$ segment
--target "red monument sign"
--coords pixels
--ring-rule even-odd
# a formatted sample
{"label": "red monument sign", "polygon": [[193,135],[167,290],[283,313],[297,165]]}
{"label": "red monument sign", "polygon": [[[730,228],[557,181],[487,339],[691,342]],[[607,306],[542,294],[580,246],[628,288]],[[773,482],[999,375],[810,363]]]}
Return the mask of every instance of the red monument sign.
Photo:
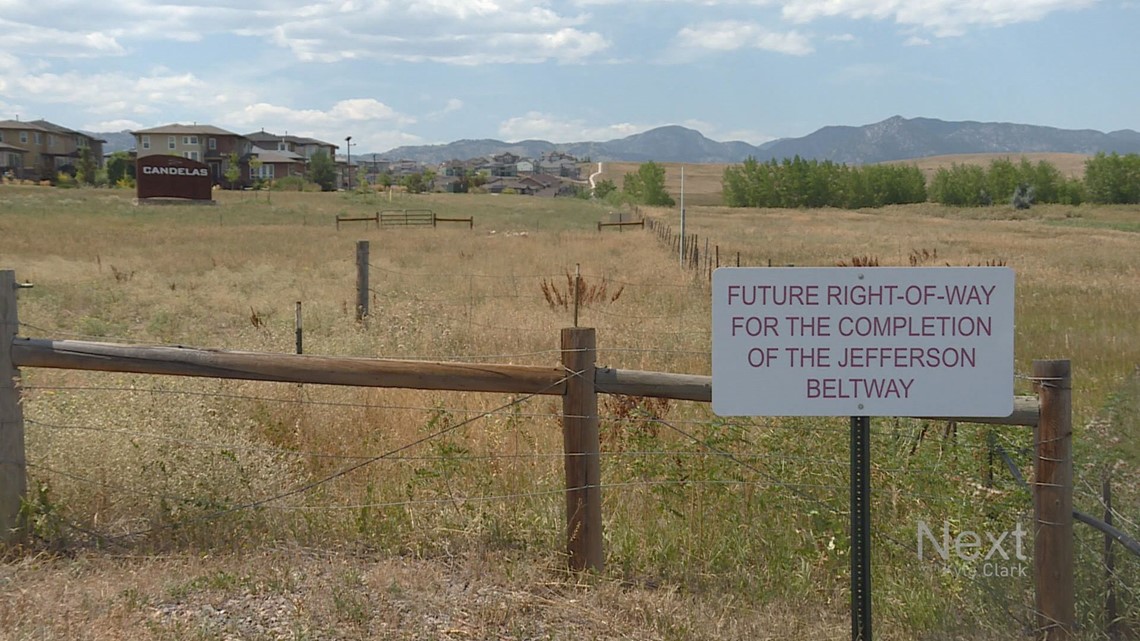
{"label": "red monument sign", "polygon": [[176,156],[164,155],[152,155],[138,159],[136,169],[137,199],[162,198],[178,198],[199,201],[212,201],[212,184],[208,166],[200,162]]}

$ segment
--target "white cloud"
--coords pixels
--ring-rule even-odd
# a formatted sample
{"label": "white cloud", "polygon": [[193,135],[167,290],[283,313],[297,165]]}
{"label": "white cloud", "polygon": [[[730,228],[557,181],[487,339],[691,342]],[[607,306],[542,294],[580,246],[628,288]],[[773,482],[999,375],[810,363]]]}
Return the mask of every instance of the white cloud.
{"label": "white cloud", "polygon": [[995,27],[1038,20],[1055,11],[1083,9],[1093,5],[1097,0],[938,0],[911,1],[907,0],[790,0],[783,5],[782,14],[785,19],[797,23],[806,23],[824,18],[843,17],[853,19],[892,20],[901,25],[921,27],[940,37],[959,36],[972,27]]}
{"label": "white cloud", "polygon": [[435,120],[456,112],[462,110],[464,106],[464,102],[457,98],[450,98],[443,107],[426,115],[424,120]]}
{"label": "white cloud", "polygon": [[0,39],[0,53],[7,51],[15,53],[35,52],[38,56],[72,58],[80,58],[123,55],[125,51],[116,38],[104,32],[79,30],[73,31],[64,30],[48,26],[31,25],[0,18],[0,33],[4,34]]}
{"label": "white cloud", "polygon": [[220,0],[186,0],[175,5],[163,0],[120,0],[95,7],[76,0],[54,0],[50,10],[24,0],[1,0],[0,5],[0,50],[10,46],[14,52],[36,51],[45,55],[76,56],[121,55],[135,44],[151,41],[195,42],[210,36],[225,35],[255,38],[289,51],[300,61],[326,63],[349,59],[370,59],[394,61],[430,61],[465,65],[492,62],[580,61],[609,47],[608,41],[599,33],[577,28],[591,20],[588,14],[567,12],[565,7],[548,0],[420,0],[413,2],[358,2],[347,0],[252,0],[238,5]]}
{"label": "white cloud", "polygon": [[928,46],[932,44],[932,43],[929,39],[917,36],[911,36],[904,41],[904,46]]}
{"label": "white cloud", "polygon": [[141,77],[120,73],[83,74],[75,71],[60,73],[0,73],[0,81],[6,82],[13,90],[44,103],[78,105],[95,113],[113,113],[125,111],[144,113],[165,105],[187,105],[200,104],[207,85],[192,73],[173,74],[162,68]]}
{"label": "white cloud", "polygon": [[604,141],[624,137],[652,129],[655,125],[637,125],[629,123],[606,124],[589,122],[579,119],[563,119],[554,115],[531,111],[522,116],[513,117],[501,123],[498,128],[499,134],[505,141],[516,141],[528,139],[539,139],[559,143],[589,141]]}
{"label": "white cloud", "polygon": [[143,124],[134,120],[126,119],[115,119],[110,120],[88,123],[81,126],[80,129],[92,132],[112,132],[136,130],[146,128]]}
{"label": "white cloud", "polygon": [[853,42],[857,40],[856,36],[850,33],[843,33],[845,34],[840,34],[828,36],[826,40],[833,42]]}
{"label": "white cloud", "polygon": [[771,31],[756,23],[730,20],[704,23],[696,26],[683,28],[677,35],[676,42],[680,48],[691,50],[732,51],[742,49],[757,49],[798,56],[810,54],[814,50],[809,39],[805,36],[795,31],[783,33]]}
{"label": "white cloud", "polygon": [[371,98],[358,98],[339,101],[327,109],[298,109],[262,102],[250,104],[220,117],[219,125],[243,133],[256,129],[312,137],[337,144],[347,136],[352,135],[354,150],[359,149],[361,153],[381,152],[396,146],[421,143],[422,139],[418,136],[401,131],[401,127],[416,123],[415,118],[398,112],[382,102]]}
{"label": "white cloud", "polygon": [[263,126],[265,122],[281,123],[274,127],[282,126],[288,127],[292,130],[305,127],[348,126],[359,122],[380,121],[402,125],[414,123],[414,118],[400,114],[382,102],[369,98],[359,98],[339,101],[328,110],[310,109],[295,109],[263,102],[248,105],[241,109],[224,115],[221,119],[225,122],[249,126]]}

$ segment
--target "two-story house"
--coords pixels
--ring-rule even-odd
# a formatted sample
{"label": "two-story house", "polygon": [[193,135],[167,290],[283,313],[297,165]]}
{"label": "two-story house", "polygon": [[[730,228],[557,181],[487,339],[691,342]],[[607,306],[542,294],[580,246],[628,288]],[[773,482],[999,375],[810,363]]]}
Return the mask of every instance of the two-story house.
{"label": "two-story house", "polygon": [[306,163],[315,153],[322,151],[331,159],[335,158],[338,147],[337,145],[316,139],[285,134],[281,135],[270,133],[263,130],[244,135],[257,146],[265,150],[292,153],[304,159]]}
{"label": "two-story house", "polygon": [[536,173],[544,174],[572,179],[580,179],[580,169],[577,159],[571,155],[560,152],[548,152],[541,157],[535,168]]}
{"label": "two-story house", "polygon": [[[253,142],[242,135],[209,125],[184,125],[175,123],[131,132],[135,137],[138,158],[159,154],[179,156],[205,163],[209,166],[211,178],[215,184],[232,187],[249,185],[250,180],[250,169],[249,162],[254,146]],[[231,165],[231,156],[238,159],[238,178],[232,186],[225,176]]]}
{"label": "two-story house", "polygon": [[335,162],[337,145],[316,139],[285,134],[280,135],[263,130],[244,135],[254,143],[253,155],[261,161],[260,168],[251,171],[251,178],[272,179],[290,176],[303,176],[307,174],[309,162],[314,154],[322,152]]}
{"label": "two-story house", "polygon": [[103,141],[90,135],[43,120],[32,121],[4,120],[0,122],[0,173],[23,179],[39,180],[52,179],[60,171],[73,174],[80,157],[87,149],[96,165],[101,166]]}

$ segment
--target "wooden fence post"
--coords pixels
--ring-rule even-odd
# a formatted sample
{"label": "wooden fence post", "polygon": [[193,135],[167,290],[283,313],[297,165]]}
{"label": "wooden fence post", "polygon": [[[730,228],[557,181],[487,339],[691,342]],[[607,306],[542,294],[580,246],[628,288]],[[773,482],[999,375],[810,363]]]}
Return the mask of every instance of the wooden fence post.
{"label": "wooden fence post", "polygon": [[20,522],[20,507],[26,496],[27,484],[23,418],[19,387],[19,372],[12,361],[12,342],[18,333],[17,296],[18,287],[13,270],[2,270],[0,274],[0,543],[15,543],[23,538],[23,528]]}
{"label": "wooden fence post", "polygon": [[363,321],[369,314],[369,241],[361,240],[356,242],[356,266],[357,270],[356,283],[357,290],[356,303],[356,321]]}
{"label": "wooden fence post", "polygon": [[1035,525],[1034,548],[1034,573],[1038,627],[1047,641],[1066,640],[1070,638],[1075,621],[1074,584],[1073,517],[1072,499],[1073,489],[1071,380],[1071,363],[1067,360],[1042,360],[1033,362],[1032,376],[1039,397],[1040,419],[1034,431],[1035,453],[1034,506]]}
{"label": "wooden fence post", "polygon": [[598,403],[595,384],[596,340],[594,328],[564,328],[561,332],[562,362],[568,377],[563,403],[564,458],[566,482],[567,545],[569,568],[576,571],[588,569],[600,572],[604,567],[600,474],[600,449]]}

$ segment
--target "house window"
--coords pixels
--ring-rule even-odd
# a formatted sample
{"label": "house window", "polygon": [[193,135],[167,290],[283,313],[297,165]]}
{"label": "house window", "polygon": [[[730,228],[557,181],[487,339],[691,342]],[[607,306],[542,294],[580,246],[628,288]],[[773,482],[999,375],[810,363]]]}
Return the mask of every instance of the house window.
{"label": "house window", "polygon": [[274,165],[268,164],[263,164],[257,168],[250,166],[250,179],[270,179],[274,178]]}
{"label": "house window", "polygon": [[211,150],[216,150],[217,148],[217,143],[216,138],[209,138],[208,141],[208,149]]}
{"label": "house window", "polygon": [[285,142],[278,142],[277,146],[277,150],[280,151],[287,151],[287,146]]}
{"label": "house window", "polygon": [[184,136],[182,141],[183,145],[198,145],[198,136]]}
{"label": "house window", "polygon": [[41,133],[35,131],[34,136],[35,144],[40,145],[38,144],[42,144],[42,137]]}
{"label": "house window", "polygon": [[54,147],[55,145],[55,136],[52,134],[48,134],[48,139],[47,137],[48,142],[47,144],[49,148]]}
{"label": "house window", "polygon": [[177,144],[177,140],[176,136],[168,136],[168,149],[176,149]]}
{"label": "house window", "polygon": [[198,161],[200,160],[199,156],[199,152],[195,151],[187,151],[183,153],[183,157],[191,160]]}
{"label": "house window", "polygon": [[76,136],[75,140],[77,148],[83,148],[87,147],[86,140],[80,136]]}
{"label": "house window", "polygon": [[19,136],[20,142],[26,144],[28,141],[28,135],[26,131],[21,131]]}
{"label": "house window", "polygon": [[143,135],[141,141],[141,145],[142,149],[147,150],[145,149],[150,149],[151,145],[150,136],[148,135]]}

